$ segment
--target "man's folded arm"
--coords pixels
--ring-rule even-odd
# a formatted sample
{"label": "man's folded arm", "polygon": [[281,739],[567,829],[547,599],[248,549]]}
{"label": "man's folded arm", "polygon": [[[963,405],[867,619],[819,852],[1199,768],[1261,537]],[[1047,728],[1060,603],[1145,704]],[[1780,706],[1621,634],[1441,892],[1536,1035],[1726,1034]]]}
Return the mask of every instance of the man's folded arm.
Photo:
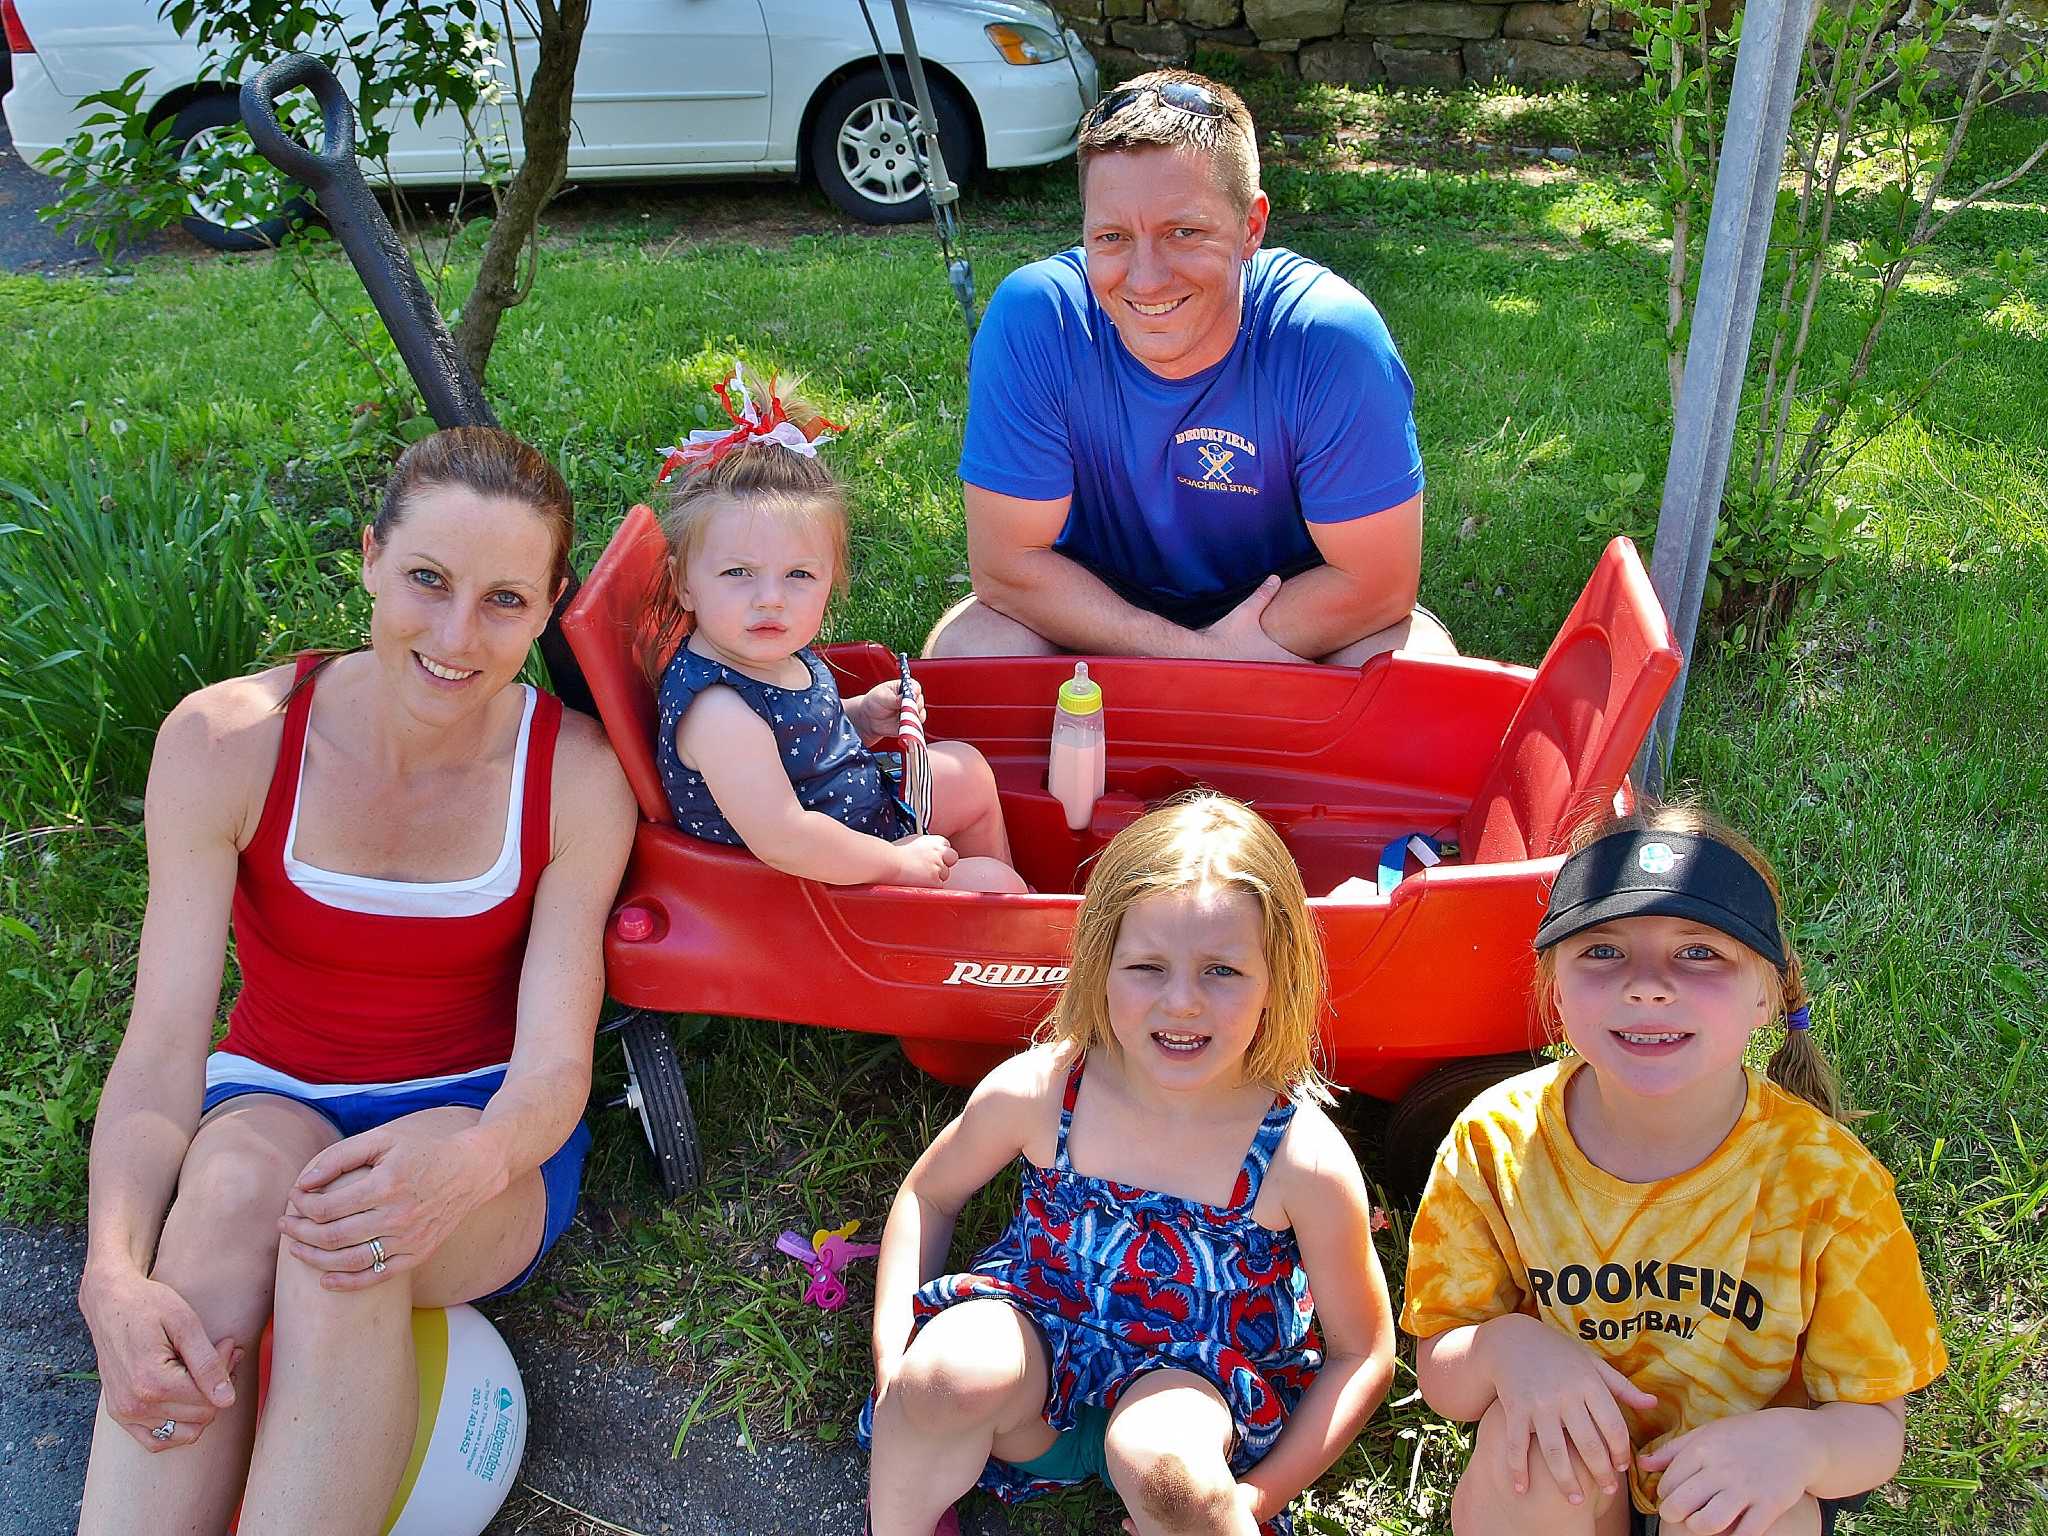
{"label": "man's folded arm", "polygon": [[1036,501],[1007,495],[963,482],[970,577],[978,600],[1067,651],[1092,654],[1146,656],[1201,656],[1209,653],[1204,636],[1130,604],[1086,567],[1051,548],[1067,520],[1072,497]]}
{"label": "man's folded arm", "polygon": [[1397,505],[1341,522],[1308,522],[1309,535],[1326,563],[1288,579],[1263,614],[1263,626],[1270,639],[1301,656],[1324,657],[1404,619],[1413,611],[1419,594],[1423,495],[1419,492]]}

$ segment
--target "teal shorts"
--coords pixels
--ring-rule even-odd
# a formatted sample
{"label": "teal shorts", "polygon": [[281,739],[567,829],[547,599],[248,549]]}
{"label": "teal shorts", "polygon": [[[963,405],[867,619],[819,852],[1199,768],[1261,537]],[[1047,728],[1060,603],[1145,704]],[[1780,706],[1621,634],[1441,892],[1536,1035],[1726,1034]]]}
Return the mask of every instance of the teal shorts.
{"label": "teal shorts", "polygon": [[1037,1457],[1014,1465],[1025,1474],[1061,1482],[1077,1482],[1093,1476],[1110,1483],[1105,1454],[1106,1433],[1110,1418],[1110,1411],[1097,1404],[1077,1403],[1074,1409],[1076,1427],[1059,1433],[1053,1445]]}

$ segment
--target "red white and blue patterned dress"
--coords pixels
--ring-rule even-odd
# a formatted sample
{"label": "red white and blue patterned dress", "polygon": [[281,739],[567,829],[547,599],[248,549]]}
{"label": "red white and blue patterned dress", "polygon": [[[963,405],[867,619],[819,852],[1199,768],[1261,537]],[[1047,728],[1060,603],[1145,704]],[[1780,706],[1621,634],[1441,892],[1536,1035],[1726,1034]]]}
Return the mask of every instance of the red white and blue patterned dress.
{"label": "red white and blue patterned dress", "polygon": [[[918,1326],[957,1302],[984,1299],[1004,1300],[1034,1321],[1049,1350],[1049,1388],[1043,1417],[1058,1432],[1073,1430],[1082,1403],[1112,1411],[1132,1384],[1154,1369],[1184,1369],[1213,1383],[1229,1406],[1236,1430],[1229,1465],[1240,1476],[1268,1453],[1323,1360],[1308,1281],[1294,1233],[1267,1228],[1253,1219],[1253,1206],[1296,1107],[1278,1096],[1258,1127],[1227,1206],[1212,1205],[1078,1173],[1068,1159],[1068,1136],[1086,1061],[1083,1055],[1068,1070],[1055,1157],[1048,1169],[1022,1158],[1021,1206],[1004,1233],[964,1272],[939,1277],[922,1286],[913,1301]],[[1010,1503],[1068,1486],[991,1457],[977,1486]],[[862,1442],[871,1436],[872,1398],[860,1418]],[[1282,1536],[1291,1528],[1285,1513],[1263,1529]]]}

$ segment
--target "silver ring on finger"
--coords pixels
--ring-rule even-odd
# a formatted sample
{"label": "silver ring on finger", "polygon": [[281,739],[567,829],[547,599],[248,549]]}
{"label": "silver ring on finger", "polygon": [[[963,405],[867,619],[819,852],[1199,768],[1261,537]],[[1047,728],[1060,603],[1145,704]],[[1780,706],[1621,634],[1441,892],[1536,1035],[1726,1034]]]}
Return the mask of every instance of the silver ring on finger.
{"label": "silver ring on finger", "polygon": [[387,1255],[380,1238],[373,1237],[367,1241],[372,1260],[370,1268],[373,1273],[383,1273],[387,1267]]}
{"label": "silver ring on finger", "polygon": [[160,1443],[168,1442],[175,1434],[177,1430],[176,1421],[167,1419],[162,1423],[149,1431],[151,1438]]}

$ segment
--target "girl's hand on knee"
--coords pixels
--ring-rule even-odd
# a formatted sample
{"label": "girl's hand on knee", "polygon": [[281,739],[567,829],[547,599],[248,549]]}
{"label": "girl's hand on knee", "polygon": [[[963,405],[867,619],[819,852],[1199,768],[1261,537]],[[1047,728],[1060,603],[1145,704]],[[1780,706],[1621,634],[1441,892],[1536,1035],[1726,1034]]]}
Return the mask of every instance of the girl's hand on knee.
{"label": "girl's hand on knee", "polygon": [[[143,1449],[155,1453],[195,1443],[219,1412],[233,1405],[236,1396],[231,1377],[244,1353],[233,1339],[212,1340],[196,1312],[172,1287],[136,1274],[116,1281],[89,1277],[81,1289],[81,1307],[93,1337],[106,1411]],[[175,1426],[169,1436],[152,1433],[168,1423]]]}
{"label": "girl's hand on knee", "polygon": [[894,883],[913,886],[932,887],[944,885],[960,855],[945,838],[931,834],[907,836],[894,842],[899,862],[899,873]]}
{"label": "girl's hand on knee", "polygon": [[1657,1402],[1577,1341],[1552,1326],[1515,1313],[1483,1325],[1489,1371],[1503,1418],[1507,1483],[1518,1494],[1529,1490],[1529,1443],[1532,1437],[1558,1488],[1572,1504],[1584,1503],[1596,1493],[1574,1465],[1574,1455],[1601,1492],[1616,1493],[1630,1465],[1630,1436],[1621,1405],[1647,1412]]}
{"label": "girl's hand on knee", "polygon": [[1813,1458],[1804,1409],[1747,1413],[1708,1422],[1640,1456],[1643,1469],[1661,1473],[1659,1513],[1665,1530],[1677,1536],[1762,1536],[1806,1495]]}

